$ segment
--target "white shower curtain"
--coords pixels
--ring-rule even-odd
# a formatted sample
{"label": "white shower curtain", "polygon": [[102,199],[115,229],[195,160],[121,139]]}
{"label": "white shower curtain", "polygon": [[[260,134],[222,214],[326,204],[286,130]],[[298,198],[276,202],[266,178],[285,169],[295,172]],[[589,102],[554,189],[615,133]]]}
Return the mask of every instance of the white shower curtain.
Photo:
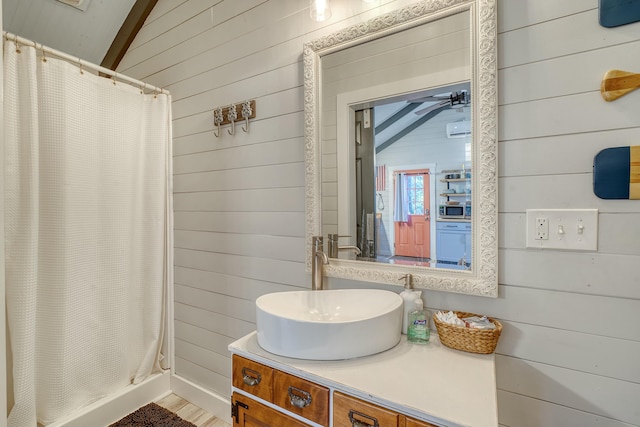
{"label": "white shower curtain", "polygon": [[49,57],[43,62],[32,47],[21,46],[18,54],[15,42],[5,41],[4,51],[5,197],[7,317],[11,350],[14,404],[9,417],[9,427],[24,427],[50,423],[129,384],[140,382],[160,368],[169,249],[170,203],[170,98],[166,95],[144,95],[136,88],[82,71],[78,66]]}

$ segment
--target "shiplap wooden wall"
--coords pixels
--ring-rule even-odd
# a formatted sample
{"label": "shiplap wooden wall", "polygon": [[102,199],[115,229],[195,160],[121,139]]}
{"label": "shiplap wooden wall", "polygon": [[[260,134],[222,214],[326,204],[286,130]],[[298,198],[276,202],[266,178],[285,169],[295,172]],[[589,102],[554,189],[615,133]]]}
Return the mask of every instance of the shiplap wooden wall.
{"label": "shiplap wooden wall", "polygon": [[[598,25],[598,0],[499,0],[499,185],[500,237],[499,298],[492,299],[426,291],[427,306],[487,313],[502,319],[505,327],[496,355],[500,425],[515,427],[619,427],[640,425],[640,267],[640,201],[602,201],[592,194],[592,158],[600,149],[637,143],[640,138],[640,90],[609,104],[600,99],[599,82],[607,68],[640,72],[640,23],[608,30]],[[333,19],[321,25],[308,19],[307,0],[160,0],[118,70],[171,90],[174,99],[175,277],[176,373],[222,396],[228,396],[230,365],[226,345],[254,328],[254,300],[260,293],[309,287],[310,278],[304,272],[304,227],[302,46],[305,42],[411,2],[383,0],[368,5],[358,0],[333,0]],[[600,208],[599,250],[595,253],[529,250],[524,247],[526,208]],[[212,108],[248,98],[256,98],[259,111],[249,134],[213,137]],[[367,286],[361,283],[334,281],[333,286]]]}

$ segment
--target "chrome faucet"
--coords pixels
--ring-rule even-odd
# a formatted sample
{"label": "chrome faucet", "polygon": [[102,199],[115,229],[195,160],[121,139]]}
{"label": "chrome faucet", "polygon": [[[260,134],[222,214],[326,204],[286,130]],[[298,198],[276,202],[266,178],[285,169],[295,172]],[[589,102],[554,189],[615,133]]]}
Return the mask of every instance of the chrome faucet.
{"label": "chrome faucet", "polygon": [[312,263],[311,267],[312,281],[312,290],[324,290],[323,281],[323,265],[327,264],[329,263],[327,255],[323,251],[323,236],[312,236]]}
{"label": "chrome faucet", "polygon": [[356,246],[351,245],[345,246],[338,246],[338,237],[351,237],[349,236],[340,236],[337,234],[328,234],[328,258],[338,258],[338,254],[339,250],[346,250],[350,249],[354,251],[356,255],[361,255],[361,250]]}
{"label": "chrome faucet", "polygon": [[345,246],[341,246],[337,248],[340,250],[353,250],[357,256],[361,254],[361,250],[356,246],[352,245],[349,245]]}

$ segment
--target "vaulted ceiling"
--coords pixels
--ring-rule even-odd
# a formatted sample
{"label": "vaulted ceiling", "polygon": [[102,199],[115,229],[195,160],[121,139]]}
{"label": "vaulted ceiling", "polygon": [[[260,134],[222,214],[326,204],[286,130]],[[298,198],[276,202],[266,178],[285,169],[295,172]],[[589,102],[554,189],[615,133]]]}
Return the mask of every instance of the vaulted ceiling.
{"label": "vaulted ceiling", "polygon": [[[158,0],[1,0],[2,4],[4,30],[85,60],[114,70]],[[376,106],[376,151],[380,152],[441,112],[451,107],[442,103],[441,99],[423,100],[423,103],[408,99],[403,102]],[[464,83],[445,88],[424,91],[420,96],[436,98],[444,92],[469,91],[469,83]],[[80,4],[78,8],[64,3]]]}
{"label": "vaulted ceiling", "polygon": [[65,0],[70,3],[80,4],[77,8],[58,0],[2,0],[3,30],[12,33],[96,64],[100,64],[108,68],[115,68],[135,35],[155,4],[158,0]]}

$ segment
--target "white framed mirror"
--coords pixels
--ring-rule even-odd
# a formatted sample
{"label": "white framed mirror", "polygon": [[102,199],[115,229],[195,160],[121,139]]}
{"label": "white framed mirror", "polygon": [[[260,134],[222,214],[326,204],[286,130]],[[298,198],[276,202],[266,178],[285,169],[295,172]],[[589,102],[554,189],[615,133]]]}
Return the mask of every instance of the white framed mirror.
{"label": "white framed mirror", "polygon": [[324,267],[325,276],[365,281],[401,285],[403,275],[412,274],[414,287],[484,296],[497,297],[497,75],[496,0],[426,0],[305,44],[304,59],[307,271],[311,268],[311,236],[324,236],[326,253],[329,235],[339,235],[338,246],[359,247],[358,257],[353,250],[336,251]]}

